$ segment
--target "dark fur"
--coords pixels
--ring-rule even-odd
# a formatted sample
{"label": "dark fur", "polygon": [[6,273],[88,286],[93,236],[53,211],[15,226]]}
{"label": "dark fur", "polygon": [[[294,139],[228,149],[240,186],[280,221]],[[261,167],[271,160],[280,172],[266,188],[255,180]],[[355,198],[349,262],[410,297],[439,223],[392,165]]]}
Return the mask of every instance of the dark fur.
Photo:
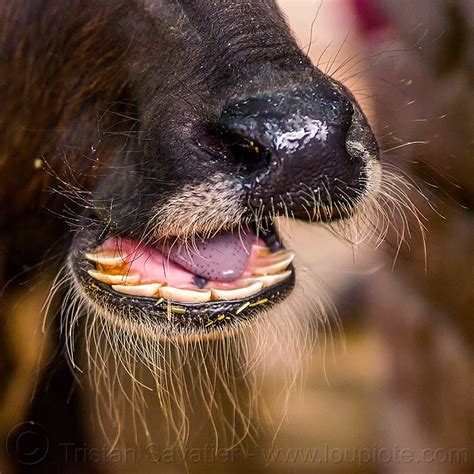
{"label": "dark fur", "polygon": [[[19,235],[12,223],[35,217],[46,208],[63,213],[63,197],[44,193],[51,186],[58,188],[58,178],[68,183],[64,191],[78,204],[89,204],[95,207],[94,217],[107,221],[115,232],[138,233],[149,220],[153,206],[158,207],[187,183],[198,182],[217,171],[233,176],[241,167],[239,160],[219,150],[218,160],[202,143],[220,144],[214,133],[224,108],[238,99],[307,87],[320,91],[314,97],[325,108],[332,104],[322,96],[346,94],[314,68],[297,46],[273,1],[221,2],[217,10],[214,2],[166,2],[160,7],[151,2],[145,6],[141,2],[71,1],[67,7],[55,0],[34,1],[8,0],[2,6],[0,29],[2,59],[0,63],[2,83],[0,98],[1,149],[0,154],[0,225]],[[344,177],[346,172],[332,155],[328,155],[327,163],[315,170],[314,183],[320,181],[335,195],[336,191],[326,176]],[[304,218],[306,214],[300,201],[290,211]],[[33,166],[38,158],[46,162],[41,170]],[[295,183],[303,176],[294,176]]]}

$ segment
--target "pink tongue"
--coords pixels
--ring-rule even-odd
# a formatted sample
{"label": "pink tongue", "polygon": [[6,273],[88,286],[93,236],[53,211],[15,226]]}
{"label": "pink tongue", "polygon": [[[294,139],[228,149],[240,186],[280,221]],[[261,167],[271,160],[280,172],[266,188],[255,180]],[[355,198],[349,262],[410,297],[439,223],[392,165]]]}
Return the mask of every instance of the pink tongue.
{"label": "pink tongue", "polygon": [[226,282],[235,280],[241,277],[248,265],[251,254],[252,245],[257,239],[255,235],[249,231],[232,233],[226,232],[219,233],[214,237],[206,240],[196,239],[195,243],[187,246],[179,245],[175,245],[170,249],[163,249],[162,251],[165,256],[169,256],[170,260],[180,265],[189,271],[208,280]]}

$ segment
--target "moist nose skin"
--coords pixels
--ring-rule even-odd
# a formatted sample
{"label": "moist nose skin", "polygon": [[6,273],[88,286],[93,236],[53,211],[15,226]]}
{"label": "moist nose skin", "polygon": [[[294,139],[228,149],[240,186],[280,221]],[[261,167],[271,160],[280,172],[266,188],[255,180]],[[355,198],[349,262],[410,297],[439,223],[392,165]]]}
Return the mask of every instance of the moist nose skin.
{"label": "moist nose skin", "polygon": [[249,190],[252,206],[271,206],[290,207],[296,217],[307,219],[305,205],[312,196],[324,201],[329,194],[332,198],[346,200],[356,197],[363,188],[363,156],[353,152],[354,129],[368,130],[375,144],[375,140],[364,116],[350,98],[331,86],[320,84],[290,91],[282,91],[256,96],[230,104],[224,111],[220,123],[235,143],[239,139],[267,152],[253,153],[253,163],[249,164],[251,158],[247,157],[246,168],[249,172],[246,177],[246,185]]}
{"label": "moist nose skin", "polygon": [[241,277],[246,269],[251,256],[252,245],[258,239],[249,229],[242,229],[240,232],[236,229],[234,233],[226,232],[219,232],[215,236],[206,239],[197,237],[194,242],[191,242],[186,245],[177,244],[161,250],[166,255],[174,262],[180,265],[187,270],[207,280],[212,280],[222,282],[228,282],[233,281]]}

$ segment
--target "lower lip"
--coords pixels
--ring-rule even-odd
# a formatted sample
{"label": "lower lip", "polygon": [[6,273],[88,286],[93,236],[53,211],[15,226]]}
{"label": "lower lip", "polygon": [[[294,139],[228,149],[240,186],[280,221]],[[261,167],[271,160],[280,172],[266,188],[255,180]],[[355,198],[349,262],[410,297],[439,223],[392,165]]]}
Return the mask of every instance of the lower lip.
{"label": "lower lip", "polygon": [[245,300],[219,301],[197,304],[169,302],[163,299],[139,297],[117,293],[110,286],[92,279],[87,272],[89,264],[73,257],[73,267],[75,271],[75,276],[89,300],[96,302],[101,306],[106,307],[117,317],[126,322],[135,314],[132,322],[138,322],[145,315],[148,321],[155,321],[161,337],[183,336],[183,331],[187,332],[191,330],[194,335],[204,335],[214,331],[220,331],[230,328],[236,328],[241,324],[252,320],[275,305],[283,301],[293,290],[295,283],[295,274],[294,269],[291,265],[291,274],[286,280],[279,284],[265,289],[258,294]]}

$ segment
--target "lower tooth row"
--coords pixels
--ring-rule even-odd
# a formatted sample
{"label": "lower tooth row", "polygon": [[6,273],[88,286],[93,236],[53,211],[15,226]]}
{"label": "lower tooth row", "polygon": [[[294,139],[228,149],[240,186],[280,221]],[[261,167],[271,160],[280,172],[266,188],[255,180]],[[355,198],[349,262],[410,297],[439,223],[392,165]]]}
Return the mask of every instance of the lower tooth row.
{"label": "lower tooth row", "polygon": [[219,288],[201,289],[177,288],[158,283],[140,284],[140,275],[134,271],[127,274],[113,274],[108,272],[116,271],[118,266],[120,270],[126,269],[126,262],[123,256],[118,255],[113,251],[103,251],[86,254],[87,259],[97,264],[103,271],[88,270],[89,275],[101,282],[111,285],[114,290],[120,293],[132,296],[158,298],[162,297],[168,300],[183,303],[203,303],[215,300],[236,300],[250,297],[258,293],[263,289],[280,283],[291,275],[291,270],[286,270],[293,260],[295,255],[291,252],[281,251],[275,254],[266,255],[258,259],[259,265],[251,268],[252,274],[237,281],[238,288],[231,289]]}
{"label": "lower tooth row", "polygon": [[223,300],[236,300],[246,298],[254,295],[260,292],[264,286],[262,282],[253,282],[235,289],[184,289],[167,286],[158,283],[139,285],[112,285],[113,289],[120,293],[132,296],[145,297],[161,297],[171,301],[183,303],[204,303],[212,300],[216,301]]}
{"label": "lower tooth row", "polygon": [[196,290],[186,289],[182,289],[166,286],[161,288],[159,292],[159,296],[172,301],[184,303],[203,303],[207,302],[211,300],[211,290],[203,289]]}

